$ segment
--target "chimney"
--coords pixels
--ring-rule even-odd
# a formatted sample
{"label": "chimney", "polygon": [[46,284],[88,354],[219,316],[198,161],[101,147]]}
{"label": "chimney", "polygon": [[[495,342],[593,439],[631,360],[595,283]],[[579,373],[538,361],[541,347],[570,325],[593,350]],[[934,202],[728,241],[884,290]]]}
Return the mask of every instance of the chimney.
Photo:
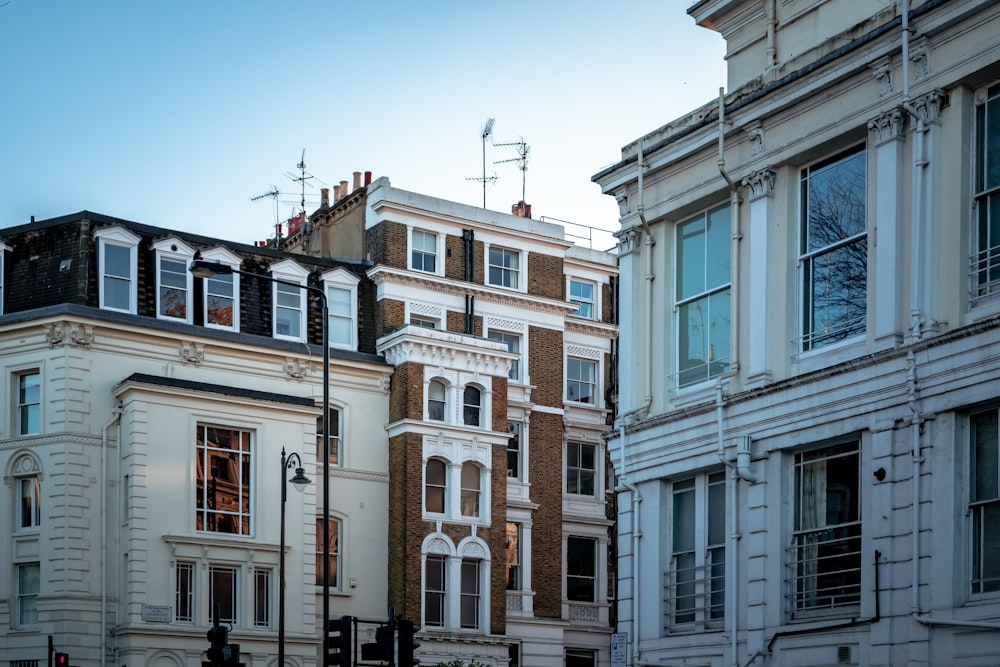
{"label": "chimney", "polygon": [[339,185],[335,185],[333,186],[334,198],[334,202],[340,201],[341,197],[341,186]]}
{"label": "chimney", "polygon": [[360,190],[361,184],[362,173],[356,170],[353,174],[353,191]]}
{"label": "chimney", "polygon": [[371,171],[368,171],[364,172],[364,185],[367,186],[371,184],[372,180],[372,173]]}
{"label": "chimney", "polygon": [[348,181],[342,180],[340,184],[341,197],[346,197],[350,192],[348,188]]}
{"label": "chimney", "polygon": [[532,217],[531,212],[531,205],[526,203],[522,200],[513,205],[511,211],[513,216],[522,217],[530,219]]}
{"label": "chimney", "polygon": [[325,209],[329,207],[329,196],[330,192],[329,188],[321,188],[321,208]]}

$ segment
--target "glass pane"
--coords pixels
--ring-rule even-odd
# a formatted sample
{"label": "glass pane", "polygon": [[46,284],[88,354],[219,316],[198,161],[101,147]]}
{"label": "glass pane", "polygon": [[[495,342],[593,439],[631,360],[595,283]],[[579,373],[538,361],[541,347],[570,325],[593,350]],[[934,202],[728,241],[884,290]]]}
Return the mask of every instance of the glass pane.
{"label": "glass pane", "polygon": [[992,503],[983,507],[983,511],[980,561],[982,570],[982,588],[983,592],[1000,591],[1000,503]]}
{"label": "glass pane", "polygon": [[160,262],[161,271],[160,275],[161,285],[186,289],[188,272],[184,262],[170,259],[163,258]]}
{"label": "glass pane", "polygon": [[679,490],[676,484],[673,495],[673,540],[672,551],[676,553],[690,551],[695,548],[695,490],[693,486]]}
{"label": "glass pane", "polygon": [[985,104],[985,162],[984,169],[986,181],[986,190],[1000,185],[1000,96],[995,96]]}
{"label": "glass pane", "polygon": [[104,280],[104,302],[105,306],[122,310],[130,310],[130,303],[131,282],[126,278],[121,278],[106,276]]}
{"label": "glass pane", "polygon": [[867,271],[867,239],[860,239],[855,242],[815,257],[810,262],[811,269],[809,315],[811,319],[811,327],[806,333],[811,335],[807,349],[846,339],[864,331],[864,321],[866,309]]}
{"label": "glass pane", "polygon": [[328,293],[328,309],[330,314],[342,317],[350,317],[352,309],[351,296],[351,291],[346,289],[334,288],[329,288]]}
{"label": "glass pane", "polygon": [[835,162],[809,170],[806,206],[806,234],[808,251],[818,250],[864,232],[866,228],[866,151],[861,151]]}
{"label": "glass pane", "polygon": [[127,247],[106,243],[104,245],[104,272],[106,276],[113,276],[126,279],[130,279],[131,273],[131,249]]}
{"label": "glass pane", "polygon": [[233,327],[233,308],[234,304],[233,299],[229,298],[214,296],[209,296],[206,310],[208,323],[219,326]]}
{"label": "glass pane", "polygon": [[730,283],[731,247],[731,210],[729,206],[725,206],[708,213],[706,272],[706,289],[714,289]]}
{"label": "glass pane", "polygon": [[726,516],[725,507],[725,484],[724,479],[720,482],[710,482],[708,488],[708,545],[715,545],[725,544],[725,520]]}
{"label": "glass pane", "polygon": [[677,259],[678,269],[678,299],[686,299],[705,291],[705,221],[703,215],[679,226],[678,231],[679,246]]}
{"label": "glass pane", "polygon": [[992,410],[974,415],[970,418],[972,447],[971,472],[973,483],[970,500],[973,502],[1000,498],[1000,475],[998,469],[1000,458],[998,451],[998,411]]}

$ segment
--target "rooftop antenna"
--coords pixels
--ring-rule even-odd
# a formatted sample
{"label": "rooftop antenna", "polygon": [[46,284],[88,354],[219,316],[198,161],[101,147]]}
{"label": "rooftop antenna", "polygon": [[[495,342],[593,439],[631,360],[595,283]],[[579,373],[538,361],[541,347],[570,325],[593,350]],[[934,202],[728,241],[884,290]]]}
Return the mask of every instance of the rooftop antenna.
{"label": "rooftop antenna", "polygon": [[315,177],[311,174],[307,174],[305,160],[305,148],[303,148],[300,160],[296,167],[301,173],[297,176],[287,170],[284,175],[294,182],[300,183],[301,187],[301,205],[302,213],[305,213],[305,189],[307,182]]}
{"label": "rooftop antenna", "polygon": [[280,226],[278,215],[278,198],[280,193],[277,187],[273,185],[271,185],[268,191],[252,197],[251,196],[250,201],[258,201],[262,199],[270,197],[274,203],[275,231],[275,238],[276,248],[280,249],[281,245]]}
{"label": "rooftop antenna", "polygon": [[516,162],[518,167],[522,172],[522,196],[521,201],[525,203],[526,175],[527,165],[530,148],[526,143],[523,137],[519,137],[518,141],[514,142],[498,143],[493,145],[504,147],[515,147],[518,155],[516,158],[511,158],[494,162],[494,164],[501,164],[505,163]]}
{"label": "rooftop antenna", "polygon": [[467,178],[466,180],[480,181],[483,185],[483,208],[486,209],[486,187],[487,183],[495,183],[497,179],[495,172],[493,176],[487,177],[486,172],[486,140],[492,136],[495,118],[488,118],[481,130],[482,149],[483,159],[482,176],[478,178]]}

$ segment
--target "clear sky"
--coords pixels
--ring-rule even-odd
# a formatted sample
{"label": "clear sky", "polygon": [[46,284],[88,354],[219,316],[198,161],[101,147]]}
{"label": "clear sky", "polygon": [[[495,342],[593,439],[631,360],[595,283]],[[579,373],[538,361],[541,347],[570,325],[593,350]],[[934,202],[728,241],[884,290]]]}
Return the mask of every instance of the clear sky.
{"label": "clear sky", "polygon": [[[713,99],[725,79],[724,44],[719,34],[697,26],[685,11],[693,0],[354,0],[0,0],[0,228],[86,210],[154,225],[248,243],[273,235],[274,200],[250,201],[275,186],[280,190],[279,215],[284,220],[298,207],[300,186],[289,178],[305,150],[308,210],[318,207],[320,187],[351,179],[355,170],[389,177],[396,187],[477,206],[483,203],[483,165],[482,126],[495,117],[493,141],[486,144],[487,175],[498,179],[486,188],[486,208],[506,212],[521,198],[522,178],[534,218],[545,216],[604,229],[616,229],[619,208],[589,178],[620,158],[620,147]],[[526,173],[516,167],[517,149],[493,145],[523,138],[530,150]]]}

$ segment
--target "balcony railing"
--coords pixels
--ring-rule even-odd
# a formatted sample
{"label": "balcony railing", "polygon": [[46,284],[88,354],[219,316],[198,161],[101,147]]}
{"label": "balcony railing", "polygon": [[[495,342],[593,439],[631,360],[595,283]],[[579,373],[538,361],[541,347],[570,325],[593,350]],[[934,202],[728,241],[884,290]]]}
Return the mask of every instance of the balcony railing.
{"label": "balcony railing", "polygon": [[861,583],[861,522],[855,522],[815,530],[798,532],[794,537],[794,544],[788,548],[788,588],[789,608],[793,613],[857,605],[860,601]]}
{"label": "balcony railing", "polygon": [[694,552],[675,555],[673,561],[675,567],[664,572],[665,609],[665,629],[669,632],[684,632],[699,629],[721,628],[724,620],[725,600],[725,547],[716,547],[706,551],[706,564],[690,565],[694,559]]}

